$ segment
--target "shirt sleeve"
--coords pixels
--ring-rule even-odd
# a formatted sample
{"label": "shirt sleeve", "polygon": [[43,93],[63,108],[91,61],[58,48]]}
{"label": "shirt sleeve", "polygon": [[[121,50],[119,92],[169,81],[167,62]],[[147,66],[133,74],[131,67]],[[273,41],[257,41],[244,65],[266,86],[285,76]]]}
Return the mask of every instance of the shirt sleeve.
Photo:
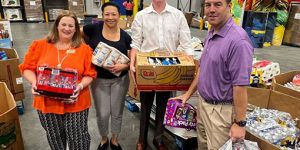
{"label": "shirt sleeve", "polygon": [[250,76],[252,68],[253,52],[254,50],[252,46],[248,41],[244,40],[241,40],[235,44],[237,45],[233,47],[231,52],[230,52],[228,57],[227,60],[229,60],[228,63],[228,69],[232,80],[232,84],[235,85],[249,85],[250,81]]}
{"label": "shirt sleeve", "polygon": [[140,13],[136,13],[138,14],[136,15],[131,27],[132,37],[131,35],[132,39],[132,42],[131,47],[136,49],[139,50],[140,50],[142,42],[142,17]]}
{"label": "shirt sleeve", "polygon": [[83,30],[84,34],[88,37],[92,37],[90,36],[93,35],[95,31],[95,27],[94,26],[96,25],[92,24],[87,24],[89,25],[85,25],[83,28]]}
{"label": "shirt sleeve", "polygon": [[183,14],[184,13],[180,13],[180,20],[179,37],[179,45],[177,49],[178,50],[186,51],[184,52],[188,55],[194,55],[194,52],[192,48],[191,39],[190,30],[186,20]]}
{"label": "shirt sleeve", "polygon": [[33,41],[28,50],[26,54],[25,55],[23,63],[19,65],[19,68],[22,74],[24,71],[25,70],[32,70],[34,73],[36,70],[39,59],[41,53],[42,45],[40,41]]}
{"label": "shirt sleeve", "polygon": [[89,77],[95,78],[97,77],[97,73],[95,69],[95,67],[91,62],[92,58],[92,54],[93,50],[88,46],[86,44],[85,48],[87,49],[87,54],[85,58],[84,65],[84,69],[83,76],[91,76]]}

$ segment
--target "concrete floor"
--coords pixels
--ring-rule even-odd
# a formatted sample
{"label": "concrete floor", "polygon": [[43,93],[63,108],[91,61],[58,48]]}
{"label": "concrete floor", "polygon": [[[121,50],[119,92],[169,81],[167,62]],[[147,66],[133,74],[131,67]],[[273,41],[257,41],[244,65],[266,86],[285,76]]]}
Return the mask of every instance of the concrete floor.
{"label": "concrete floor", "polygon": [[[20,115],[20,119],[22,130],[23,138],[26,150],[49,150],[50,148],[47,142],[46,136],[44,131],[41,126],[36,112],[32,106],[32,96],[30,92],[30,88],[29,83],[25,81],[24,85],[26,98],[24,99],[25,109],[25,115]],[[35,39],[39,39],[45,36],[48,32],[52,24],[42,23],[11,23],[12,32],[14,41],[14,47],[17,51],[22,62],[25,54],[31,42]],[[290,70],[300,70],[300,47],[279,46],[281,47],[271,47],[267,48],[255,49],[255,55],[261,59],[265,59],[279,63],[281,68],[281,72],[286,72]],[[124,150],[134,150],[135,148],[138,137],[139,125],[139,113],[133,113],[129,111],[125,107],[124,111],[122,131],[119,138],[119,141]],[[92,107],[89,114],[89,132],[91,136],[91,150],[96,150],[99,143],[100,138],[96,122],[95,109]],[[165,135],[167,140],[168,147],[173,150],[177,148],[174,143],[174,139],[170,135],[166,133]],[[200,31],[197,29],[192,29],[192,35],[198,37],[202,40],[205,37],[206,31]],[[154,149],[154,147],[151,143],[152,143],[153,133],[153,127],[150,126],[148,138],[148,142],[151,146],[147,149]]]}

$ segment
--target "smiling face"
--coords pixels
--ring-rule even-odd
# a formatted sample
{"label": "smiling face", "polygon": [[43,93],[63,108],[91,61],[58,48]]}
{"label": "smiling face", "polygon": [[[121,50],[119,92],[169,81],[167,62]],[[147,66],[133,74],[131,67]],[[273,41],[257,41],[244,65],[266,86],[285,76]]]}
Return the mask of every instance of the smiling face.
{"label": "smiling face", "polygon": [[226,23],[226,22],[230,16],[231,3],[228,4],[226,1],[227,0],[205,0],[205,8],[204,12],[207,20],[210,24],[211,25],[216,28],[219,28]]}
{"label": "smiling face", "polygon": [[109,27],[114,28],[112,27],[117,27],[120,16],[120,15],[117,8],[113,6],[106,6],[104,9],[103,14],[103,18],[105,25],[107,25]]}
{"label": "smiling face", "polygon": [[62,17],[57,27],[59,38],[59,39],[66,40],[72,40],[74,34],[76,30],[75,25],[75,21],[72,17],[66,16],[64,17]]}

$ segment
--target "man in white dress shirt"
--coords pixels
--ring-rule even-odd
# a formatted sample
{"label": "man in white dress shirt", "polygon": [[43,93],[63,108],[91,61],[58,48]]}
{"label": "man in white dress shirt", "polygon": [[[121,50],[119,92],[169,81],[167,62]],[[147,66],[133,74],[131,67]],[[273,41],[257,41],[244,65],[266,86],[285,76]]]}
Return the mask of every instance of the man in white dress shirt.
{"label": "man in white dress shirt", "polygon": [[[133,40],[131,45],[132,47],[130,58],[131,59],[130,66],[131,75],[134,77],[135,73],[135,64],[136,54],[138,51],[143,52],[150,52],[156,50],[183,51],[188,55],[193,55],[193,51],[190,40],[191,39],[190,32],[187,22],[183,13],[175,8],[167,4],[166,0],[152,0],[152,4],[148,7],[141,11],[137,13],[131,27],[132,35]],[[167,148],[163,142],[162,137],[164,129],[163,122],[165,110],[167,102],[171,95],[171,92],[165,92],[152,91],[148,92],[140,92],[141,109],[140,130],[139,139],[137,145],[137,150],[142,150],[146,148],[147,144],[147,136],[150,117],[151,109],[154,99],[156,94],[156,112],[155,127],[156,125],[155,134],[153,140],[153,144],[160,150],[166,150]]]}

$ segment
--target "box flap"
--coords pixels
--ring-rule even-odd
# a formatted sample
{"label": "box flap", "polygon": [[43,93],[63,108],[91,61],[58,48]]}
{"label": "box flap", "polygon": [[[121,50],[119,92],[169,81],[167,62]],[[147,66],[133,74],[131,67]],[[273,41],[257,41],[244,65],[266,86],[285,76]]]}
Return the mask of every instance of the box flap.
{"label": "box flap", "polygon": [[9,111],[15,108],[16,106],[16,104],[12,94],[11,94],[6,85],[4,82],[0,82],[0,96],[1,94],[0,99],[0,115],[1,117],[3,113],[4,114]]}
{"label": "box flap", "polygon": [[15,59],[13,58],[19,59],[19,57],[15,49],[4,48],[0,48],[0,51],[5,51],[5,52],[7,55],[8,59]]}
{"label": "box flap", "polygon": [[[300,119],[300,99],[298,99],[294,97],[275,91],[271,91],[269,103],[268,108],[271,109],[275,109],[281,111],[290,113],[293,118],[297,118]],[[298,123],[297,127],[300,128],[300,123]]]}
{"label": "box flap", "polygon": [[291,71],[286,73],[285,73],[277,75],[278,76],[274,76],[272,82],[273,80],[273,83],[281,84],[282,85],[288,82],[291,82],[294,76],[300,73],[300,71]]}
{"label": "box flap", "polygon": [[247,89],[248,99],[248,103],[259,107],[266,108],[268,107],[269,100],[270,94],[270,90],[268,89],[254,88],[248,87]]}

